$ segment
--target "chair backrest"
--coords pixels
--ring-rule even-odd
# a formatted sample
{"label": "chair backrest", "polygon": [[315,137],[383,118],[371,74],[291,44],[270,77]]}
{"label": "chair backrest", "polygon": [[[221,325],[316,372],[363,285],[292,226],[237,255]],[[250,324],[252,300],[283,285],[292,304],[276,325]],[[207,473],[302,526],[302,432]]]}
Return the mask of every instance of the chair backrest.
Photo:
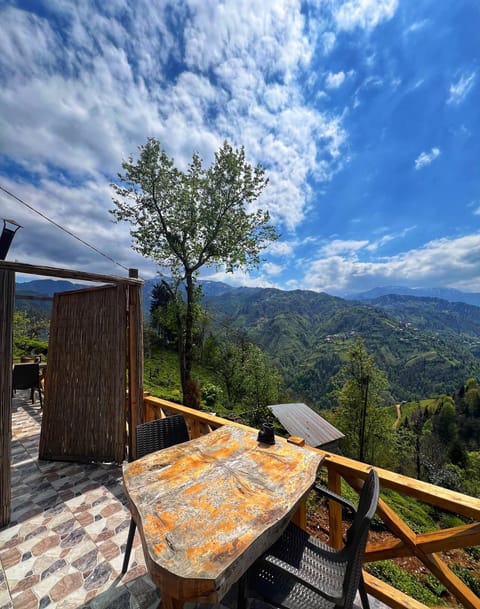
{"label": "chair backrest", "polygon": [[29,389],[39,387],[40,368],[38,363],[23,363],[13,365],[12,380],[12,389]]}
{"label": "chair backrest", "polygon": [[364,554],[371,522],[375,513],[377,507],[379,495],[379,481],[377,472],[372,469],[366,478],[360,494],[359,502],[355,516],[346,536],[347,541],[342,553],[348,563],[344,585],[345,608],[352,607],[360,582]]}
{"label": "chair backrest", "polygon": [[136,430],[137,450],[136,458],[140,458],[150,453],[190,440],[187,426],[184,417],[179,414],[175,414],[162,419],[157,419],[153,421],[138,425]]}

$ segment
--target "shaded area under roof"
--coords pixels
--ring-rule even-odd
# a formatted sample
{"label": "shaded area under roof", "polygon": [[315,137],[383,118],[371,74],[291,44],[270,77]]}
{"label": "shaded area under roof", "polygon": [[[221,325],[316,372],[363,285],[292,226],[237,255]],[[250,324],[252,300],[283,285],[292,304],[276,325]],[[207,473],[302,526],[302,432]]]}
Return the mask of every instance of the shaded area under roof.
{"label": "shaded area under roof", "polygon": [[344,434],[304,403],[289,403],[287,404],[281,404],[269,405],[268,407],[281,424],[287,431],[290,435],[302,437],[307,444],[313,447],[321,447],[338,441],[344,438]]}

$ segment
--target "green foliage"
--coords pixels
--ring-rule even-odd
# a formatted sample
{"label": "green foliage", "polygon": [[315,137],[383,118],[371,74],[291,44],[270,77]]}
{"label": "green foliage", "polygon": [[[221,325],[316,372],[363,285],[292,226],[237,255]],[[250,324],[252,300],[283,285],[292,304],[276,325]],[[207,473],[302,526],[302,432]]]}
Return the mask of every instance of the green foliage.
{"label": "green foliage", "polygon": [[15,359],[25,355],[31,355],[31,350],[36,349],[39,353],[48,349],[48,340],[41,338],[43,336],[47,336],[49,320],[38,315],[31,316],[24,310],[14,311],[13,320],[13,356]]}
{"label": "green foliage", "polygon": [[[389,382],[389,393],[385,395],[385,404],[423,399],[436,394],[452,394],[469,377],[480,377],[480,360],[472,354],[470,347],[480,337],[480,307],[469,307],[469,314],[474,323],[465,319],[465,332],[469,331],[468,340],[459,340],[459,333],[447,324],[454,319],[446,313],[441,335],[433,335],[428,327],[416,327],[407,316],[393,315],[371,305],[361,305],[325,294],[298,290],[288,292],[274,289],[240,288],[225,292],[212,298],[206,297],[205,303],[213,312],[216,324],[221,324],[224,319],[235,320],[235,326],[246,333],[250,339],[271,355],[273,363],[279,367],[289,389],[297,399],[322,410],[334,406],[332,378],[338,373],[355,338],[360,335],[379,369],[383,370]],[[416,308],[428,307],[430,299],[425,303],[418,304]],[[456,305],[442,302],[446,307],[454,310]],[[455,316],[456,329],[460,316]],[[436,315],[441,316],[440,306]]]}
{"label": "green foliage", "polygon": [[467,459],[466,466],[464,470],[462,484],[463,492],[474,497],[480,497],[480,451],[472,451],[467,454]]}
{"label": "green foliage", "polygon": [[473,591],[476,595],[480,597],[480,579],[470,570],[465,568],[458,565],[453,564],[449,565],[453,572]]}
{"label": "green foliage", "polygon": [[415,533],[419,534],[434,530],[437,528],[436,522],[433,514],[431,506],[420,502],[410,497],[389,489],[382,490],[382,497],[385,501],[408,525]]}
{"label": "green foliage", "polygon": [[472,547],[466,549],[466,550],[469,555],[475,560],[480,560],[480,546],[474,546]]}
{"label": "green foliage", "polygon": [[435,593],[421,582],[418,576],[411,575],[407,571],[403,570],[393,562],[389,561],[379,561],[379,562],[368,564],[367,569],[370,573],[420,602],[429,605],[436,605],[443,604]]}
{"label": "green foliage", "polygon": [[387,382],[385,376],[376,366],[373,359],[367,351],[362,338],[357,338],[347,353],[346,362],[334,379],[338,387],[335,393],[338,405],[335,414],[336,425],[345,435],[345,439],[341,444],[346,455],[360,460],[379,465],[386,465],[389,460],[388,449],[392,447],[394,434],[393,427],[386,424],[389,419],[389,412],[380,407],[384,404],[384,395],[387,388]]}
{"label": "green foliage", "polygon": [[221,401],[223,396],[223,392],[221,388],[217,385],[210,383],[205,383],[202,387],[202,397],[204,401],[206,406],[210,408],[214,407],[217,403]]}

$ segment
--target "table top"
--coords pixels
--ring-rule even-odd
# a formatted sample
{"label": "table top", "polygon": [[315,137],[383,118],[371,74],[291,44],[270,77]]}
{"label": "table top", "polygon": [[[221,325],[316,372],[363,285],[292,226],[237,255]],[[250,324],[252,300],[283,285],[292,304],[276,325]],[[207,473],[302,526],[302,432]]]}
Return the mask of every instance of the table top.
{"label": "table top", "polygon": [[281,535],[294,511],[313,485],[322,456],[318,453],[288,443],[281,438],[273,445],[258,443],[256,432],[226,425],[200,438],[156,452],[123,466],[124,487],[130,500],[133,516],[140,530],[146,560],[150,574],[162,591],[177,599],[207,602],[217,602],[263,552]]}

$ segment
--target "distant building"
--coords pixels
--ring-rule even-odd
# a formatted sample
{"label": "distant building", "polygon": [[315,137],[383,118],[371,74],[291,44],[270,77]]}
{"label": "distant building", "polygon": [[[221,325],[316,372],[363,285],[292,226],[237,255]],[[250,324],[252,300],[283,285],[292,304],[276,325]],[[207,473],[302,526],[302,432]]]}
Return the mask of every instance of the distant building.
{"label": "distant building", "polygon": [[338,452],[338,442],[344,438],[344,434],[304,403],[286,403],[267,406],[275,417],[290,435],[294,436],[298,436],[304,439],[306,444],[313,447],[334,452]]}

